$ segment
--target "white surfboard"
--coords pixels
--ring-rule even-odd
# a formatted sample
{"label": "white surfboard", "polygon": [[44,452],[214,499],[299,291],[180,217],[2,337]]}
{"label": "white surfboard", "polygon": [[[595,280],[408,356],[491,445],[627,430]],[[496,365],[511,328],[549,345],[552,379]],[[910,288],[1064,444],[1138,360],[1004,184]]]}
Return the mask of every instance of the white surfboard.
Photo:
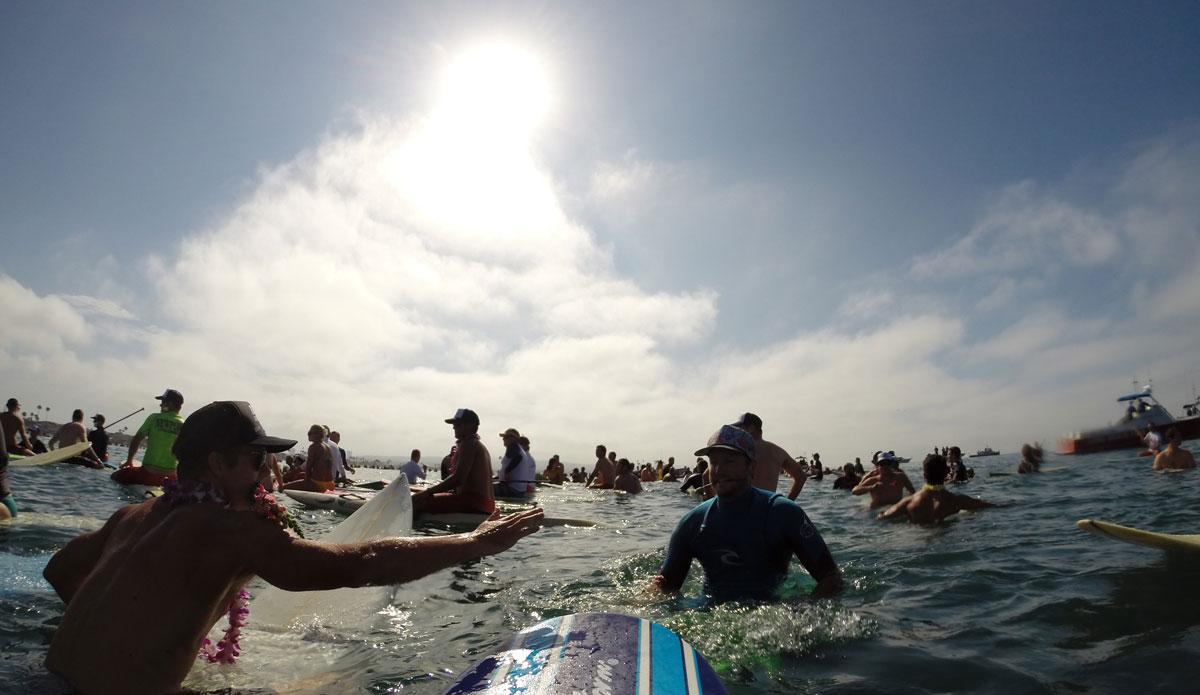
{"label": "white surfboard", "polygon": [[51,450],[41,454],[9,461],[9,466],[32,466],[47,465],[60,462],[80,454],[91,446],[90,442],[85,441],[71,445]]}
{"label": "white surfboard", "polygon": [[[389,602],[393,591],[393,587],[365,587],[303,592],[292,592],[269,586],[250,602],[250,621],[257,627],[267,626],[282,629],[303,625],[317,625],[338,629],[360,629],[369,619]],[[405,475],[401,475],[319,541],[333,543],[349,543],[384,537],[411,535],[412,525],[411,497]]]}

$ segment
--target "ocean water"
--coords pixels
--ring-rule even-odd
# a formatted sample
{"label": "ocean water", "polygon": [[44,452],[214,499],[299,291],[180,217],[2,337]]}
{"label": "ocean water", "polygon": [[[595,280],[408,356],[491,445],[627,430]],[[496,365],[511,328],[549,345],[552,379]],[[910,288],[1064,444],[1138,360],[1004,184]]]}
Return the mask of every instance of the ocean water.
{"label": "ocean water", "polygon": [[[652,599],[643,590],[657,572],[674,523],[695,502],[671,484],[651,484],[642,496],[543,487],[537,497],[549,515],[607,521],[608,528],[545,528],[504,554],[463,564],[397,588],[366,623],[346,632],[315,625],[282,634],[253,629],[253,603],[238,665],[221,667],[198,663],[185,685],[199,691],[310,693],[440,693],[454,678],[513,632],[545,618],[572,612],[608,611],[648,617],[679,632],[715,665],[732,693],[1192,693],[1200,670],[1200,554],[1181,556],[1093,537],[1074,526],[1086,517],[1170,533],[1200,533],[1200,471],[1156,475],[1149,460],[1122,460],[1133,452],[1047,459],[1046,467],[1069,465],[1068,471],[990,479],[987,471],[1015,471],[1016,455],[967,460],[979,474],[959,491],[1009,506],[963,514],[932,528],[876,521],[865,500],[832,489],[833,478],[809,482],[799,498],[828,542],[848,584],[837,599],[811,602],[800,596],[777,604],[707,608],[698,604],[700,568],[695,565],[682,598]],[[0,693],[69,693],[40,666],[64,607],[39,575],[50,555],[77,534],[98,527],[117,507],[137,500],[100,472],[71,466],[13,469],[12,484],[22,512],[16,522],[0,525]],[[341,519],[330,511],[295,510],[310,537],[318,537]],[[790,593],[799,595],[807,577],[794,561]],[[917,461],[903,466],[919,485]]]}

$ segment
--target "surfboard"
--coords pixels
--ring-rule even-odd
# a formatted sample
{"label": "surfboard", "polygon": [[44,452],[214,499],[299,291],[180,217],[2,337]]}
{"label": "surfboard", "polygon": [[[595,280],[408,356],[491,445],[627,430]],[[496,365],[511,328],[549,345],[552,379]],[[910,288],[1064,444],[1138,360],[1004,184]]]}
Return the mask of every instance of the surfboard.
{"label": "surfboard", "polygon": [[[258,594],[251,602],[251,619],[256,626],[267,626],[285,629],[297,624],[314,624],[340,629],[361,628],[391,597],[393,587],[365,587],[303,592],[290,592],[271,586]],[[337,525],[321,541],[333,543],[348,543],[383,537],[411,535],[412,521],[411,497],[405,476],[401,475],[352,515]]]}
{"label": "surfboard", "polygon": [[364,506],[379,493],[369,491],[340,491],[331,493],[302,490],[283,490],[284,494],[290,498],[310,508],[323,509],[329,509],[339,513],[349,515]]}
{"label": "surfboard", "polygon": [[68,446],[48,451],[44,453],[16,460],[10,460],[9,466],[32,466],[47,465],[60,462],[80,454],[91,446],[90,442],[84,441]]}
{"label": "surfboard", "polygon": [[1165,550],[1189,551],[1194,552],[1200,551],[1200,535],[1167,534],[1147,531],[1105,522],[1085,519],[1077,522],[1078,527],[1100,537],[1117,540],[1133,544]]}
{"label": "surfboard", "polygon": [[461,675],[442,695],[509,695],[515,693],[537,693],[541,695],[572,695],[576,693],[600,693],[652,695],[720,695],[728,692],[710,665],[693,647],[667,628],[642,618],[610,613],[570,614],[545,620],[510,637],[491,655],[487,656]]}
{"label": "surfboard", "polygon": [[[988,477],[1007,477],[1019,475],[1022,475],[1014,472],[988,472]],[[1043,473],[1048,473],[1062,471],[1068,469],[1068,466],[1061,466],[1057,467],[1043,468],[1038,472]]]}

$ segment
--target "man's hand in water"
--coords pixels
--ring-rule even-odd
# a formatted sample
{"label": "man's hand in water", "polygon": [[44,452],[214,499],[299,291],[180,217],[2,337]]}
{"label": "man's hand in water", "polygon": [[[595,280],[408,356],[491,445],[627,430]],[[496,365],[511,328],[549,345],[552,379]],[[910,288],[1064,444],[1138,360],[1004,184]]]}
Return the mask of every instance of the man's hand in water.
{"label": "man's hand in water", "polygon": [[502,517],[497,510],[471,534],[478,541],[483,545],[482,554],[495,554],[506,550],[516,544],[520,539],[537,531],[545,514],[542,509],[539,508]]}

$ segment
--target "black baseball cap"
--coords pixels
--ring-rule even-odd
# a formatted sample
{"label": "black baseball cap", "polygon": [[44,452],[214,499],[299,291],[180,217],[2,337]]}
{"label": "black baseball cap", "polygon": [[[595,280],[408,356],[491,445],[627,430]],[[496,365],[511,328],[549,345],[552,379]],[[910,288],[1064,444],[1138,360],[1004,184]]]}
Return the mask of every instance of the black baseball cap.
{"label": "black baseball cap", "polygon": [[162,395],[154,397],[156,399],[165,402],[175,402],[181,405],[184,403],[184,399],[181,393],[174,389],[166,389]]}
{"label": "black baseball cap", "polygon": [[739,417],[736,422],[732,423],[735,426],[740,427],[744,425],[757,427],[761,429],[763,424],[761,419],[756,415],[747,411]]}
{"label": "black baseball cap", "polygon": [[185,419],[171,450],[178,459],[201,456],[210,452],[243,445],[261,447],[272,454],[285,451],[296,445],[296,440],[267,436],[249,404],[244,401],[218,401],[202,407]]}
{"label": "black baseball cap", "polygon": [[479,427],[480,421],[477,414],[469,409],[459,408],[453,417],[445,420],[446,423],[453,424],[461,422],[474,425]]}

